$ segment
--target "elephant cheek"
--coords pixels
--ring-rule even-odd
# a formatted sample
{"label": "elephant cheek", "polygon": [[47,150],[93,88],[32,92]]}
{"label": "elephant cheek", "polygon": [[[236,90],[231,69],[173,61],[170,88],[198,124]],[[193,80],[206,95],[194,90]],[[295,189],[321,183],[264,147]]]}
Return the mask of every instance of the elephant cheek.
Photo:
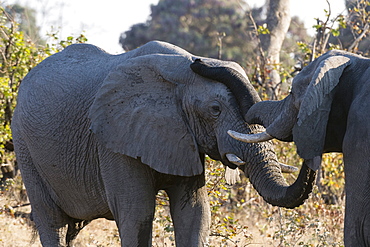
{"label": "elephant cheek", "polygon": [[218,152],[220,156],[220,161],[226,166],[232,169],[237,169],[237,168],[245,163],[243,159],[244,154],[246,146],[247,146],[246,143],[240,142],[232,138],[227,134],[227,130],[224,130],[225,134],[220,139],[219,137],[218,146]]}

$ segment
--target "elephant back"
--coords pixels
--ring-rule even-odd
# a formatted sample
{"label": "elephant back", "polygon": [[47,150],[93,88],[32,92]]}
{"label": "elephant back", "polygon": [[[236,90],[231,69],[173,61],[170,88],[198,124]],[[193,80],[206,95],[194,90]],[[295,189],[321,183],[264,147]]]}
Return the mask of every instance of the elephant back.
{"label": "elephant back", "polygon": [[72,45],[61,52],[51,56],[32,69],[29,74],[25,77],[19,89],[17,106],[14,114],[17,119],[17,114],[21,112],[22,118],[19,120],[20,124],[31,126],[41,126],[49,124],[53,121],[56,127],[63,122],[67,118],[73,119],[73,115],[83,115],[82,111],[86,112],[102,82],[108,73],[110,67],[114,66],[118,63],[117,59],[111,59],[112,55],[110,55],[92,45]]}

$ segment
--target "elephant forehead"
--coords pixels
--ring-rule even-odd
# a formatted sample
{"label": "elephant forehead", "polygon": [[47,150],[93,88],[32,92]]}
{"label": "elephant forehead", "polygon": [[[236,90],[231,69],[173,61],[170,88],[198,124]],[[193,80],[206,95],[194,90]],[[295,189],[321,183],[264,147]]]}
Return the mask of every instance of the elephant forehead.
{"label": "elephant forehead", "polygon": [[221,98],[230,97],[231,92],[224,84],[207,79],[202,79],[202,80],[198,82],[194,83],[194,85],[186,87],[186,91],[187,93],[186,95],[191,97],[194,96],[201,99],[214,98]]}

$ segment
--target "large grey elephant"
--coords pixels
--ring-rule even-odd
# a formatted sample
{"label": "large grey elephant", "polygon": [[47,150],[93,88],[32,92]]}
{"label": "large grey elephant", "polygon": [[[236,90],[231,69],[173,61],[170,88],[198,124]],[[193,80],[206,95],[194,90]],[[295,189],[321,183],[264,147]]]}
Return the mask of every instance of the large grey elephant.
{"label": "large grey elephant", "polygon": [[247,123],[258,123],[266,126],[266,131],[253,136],[230,132],[234,137],[248,142],[262,141],[273,137],[282,140],[295,142],[298,154],[307,161],[311,169],[316,170],[320,167],[322,153],[329,152],[343,152],[345,171],[345,183],[346,199],[344,239],[346,246],[370,246],[370,116],[369,112],[370,104],[370,59],[347,52],[333,50],[319,57],[301,71],[294,79],[290,95],[280,101],[266,101],[258,103],[251,107],[246,116]]}
{"label": "large grey elephant", "polygon": [[204,163],[205,154],[233,169],[239,166],[248,174],[252,183],[265,200],[276,205],[288,207],[298,206],[306,199],[312,188],[314,173],[307,166],[302,169],[295,183],[288,187],[281,173],[281,169],[270,143],[258,144],[246,144],[235,140],[226,134],[228,129],[251,133],[253,128],[245,124],[243,115],[252,105],[260,100],[241,67],[236,63],[197,57],[176,46],[163,42],[153,41],[135,50],[119,55],[109,55],[95,46],[84,44],[71,45],[61,52],[46,59],[32,70],[24,79],[20,87],[12,124],[13,137],[17,158],[32,207],[32,214],[43,246],[59,246],[70,245],[80,230],[90,221],[97,218],[115,219],[119,230],[122,246],[151,246],[151,235],[155,206],[155,197],[159,189],[165,190],[170,200],[170,210],[174,225],[177,246],[202,246],[206,243],[210,224],[210,212],[205,184]]}

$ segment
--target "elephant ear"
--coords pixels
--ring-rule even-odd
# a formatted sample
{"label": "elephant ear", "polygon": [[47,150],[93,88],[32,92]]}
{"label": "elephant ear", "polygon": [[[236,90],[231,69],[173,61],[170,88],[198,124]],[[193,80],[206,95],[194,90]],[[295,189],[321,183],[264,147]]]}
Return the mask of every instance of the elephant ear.
{"label": "elephant ear", "polygon": [[[313,159],[314,157],[321,156],[324,147],[327,124],[334,94],[333,89],[337,86],[346,67],[350,65],[350,58],[343,56],[332,56],[322,61],[316,69],[307,88],[300,105],[299,109],[297,122],[293,129],[293,138],[297,148],[298,154],[305,159]],[[312,170],[317,170],[320,163],[316,162],[314,167],[310,167]]]}
{"label": "elephant ear", "polygon": [[177,89],[182,86],[180,82],[184,80],[192,73],[189,67],[191,61],[184,56],[164,55],[157,54],[138,57],[127,60],[109,73],[98,92],[90,109],[91,129],[98,141],[114,152],[123,154],[137,159],[159,172],[173,175],[190,176],[201,174],[203,170],[203,165],[200,160],[198,148],[195,139],[184,122],[178,100]]}

